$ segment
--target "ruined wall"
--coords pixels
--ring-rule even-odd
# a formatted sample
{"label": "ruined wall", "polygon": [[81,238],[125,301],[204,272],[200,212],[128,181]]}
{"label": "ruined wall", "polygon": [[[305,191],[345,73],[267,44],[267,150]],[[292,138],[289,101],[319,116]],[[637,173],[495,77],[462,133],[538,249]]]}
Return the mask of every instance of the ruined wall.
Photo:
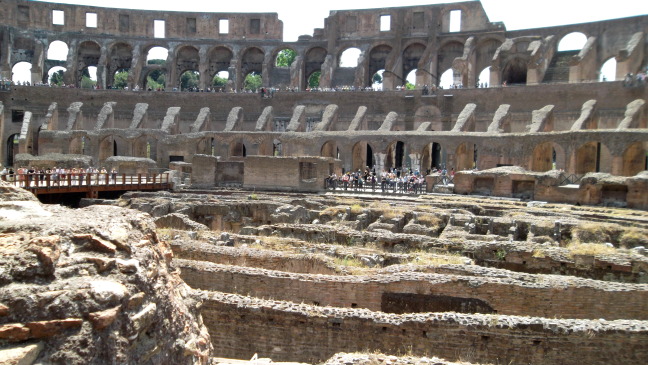
{"label": "ruined wall", "polygon": [[635,321],[634,329],[622,329],[620,321],[578,320],[547,319],[498,315],[466,315],[451,313],[395,315],[355,309],[325,308],[288,302],[270,301],[219,293],[205,293],[205,300],[202,310],[205,323],[210,330],[215,351],[223,356],[238,358],[249,358],[256,353],[261,357],[271,357],[276,361],[299,361],[317,363],[323,361],[337,352],[361,351],[365,352],[404,353],[421,356],[433,354],[451,360],[469,360],[480,363],[535,364],[613,364],[644,363],[648,358],[648,353],[644,345],[648,329],[645,321]]}
{"label": "ruined wall", "polygon": [[[402,273],[370,276],[328,276],[299,274],[240,267],[231,267],[203,262],[176,260],[174,264],[181,268],[183,279],[194,288],[264,297],[329,306],[352,308],[357,307],[377,311],[384,310],[384,293],[403,293],[433,295],[482,300],[498,314],[569,318],[604,318],[609,320],[627,318],[648,319],[647,286],[642,284],[610,284],[580,279],[578,285],[570,284],[563,279],[556,277],[554,282],[530,284],[506,278],[498,279],[430,274]],[[258,284],[261,279],[265,285]]]}

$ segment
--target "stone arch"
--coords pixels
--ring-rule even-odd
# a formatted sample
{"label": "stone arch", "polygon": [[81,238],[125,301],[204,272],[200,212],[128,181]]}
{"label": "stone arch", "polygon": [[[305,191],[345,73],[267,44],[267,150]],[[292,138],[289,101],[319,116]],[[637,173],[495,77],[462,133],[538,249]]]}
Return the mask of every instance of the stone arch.
{"label": "stone arch", "polygon": [[69,47],[66,42],[59,40],[53,40],[48,46],[46,54],[46,58],[44,64],[42,83],[47,84],[51,84],[52,75],[60,70],[63,70],[63,77],[59,78],[57,74],[55,82],[56,81],[57,86],[63,84],[64,75],[67,70],[67,60],[69,52]]}
{"label": "stone arch", "polygon": [[502,83],[506,82],[507,85],[518,84],[526,84],[527,76],[527,60],[523,57],[518,55],[510,58],[507,62],[502,71]]}
{"label": "stone arch", "polygon": [[85,41],[80,43],[77,50],[77,65],[78,65],[76,78],[77,86],[81,87],[82,76],[85,69],[91,67],[98,67],[101,54],[101,48],[99,44],[93,41]]}
{"label": "stone arch", "polygon": [[339,159],[339,149],[337,145],[336,141],[335,141],[330,140],[325,142],[322,146],[320,150],[320,156],[323,157],[330,157],[334,158]]}
{"label": "stone arch", "polygon": [[468,170],[473,169],[476,165],[477,153],[475,144],[467,142],[463,142],[457,147],[455,151],[455,159],[456,171]]}
{"label": "stone arch", "polygon": [[33,63],[33,60],[36,47],[36,43],[33,39],[18,37],[12,41],[11,67],[20,62],[24,62]]}
{"label": "stone arch", "polygon": [[431,123],[431,130],[443,130],[442,125],[441,112],[437,106],[431,105],[427,106],[422,106],[417,109],[414,116],[414,123],[413,130],[417,130],[421,124],[427,122]]}
{"label": "stone arch", "polygon": [[214,137],[213,136],[209,136],[207,137],[201,138],[196,145],[196,154],[215,155],[216,151],[216,141]]}
{"label": "stone arch", "polygon": [[211,49],[208,56],[209,62],[209,76],[212,78],[220,72],[223,71],[229,71],[234,54],[230,48],[223,46],[218,46]]}
{"label": "stone arch", "polygon": [[463,55],[464,48],[464,44],[456,40],[452,40],[445,43],[439,50],[437,61],[438,66],[437,67],[438,71],[446,70],[453,67],[452,66],[454,59]]}
{"label": "stone arch", "polygon": [[16,133],[9,136],[7,140],[6,149],[6,166],[13,166],[15,160],[15,156],[19,153],[19,140],[20,134]]}
{"label": "stone arch", "polygon": [[349,47],[340,52],[338,59],[338,67],[343,68],[354,68],[358,66],[358,60],[362,52],[359,48],[355,47]]}
{"label": "stone arch", "polygon": [[152,136],[142,135],[133,141],[132,146],[132,153],[133,157],[148,158],[155,160],[157,160],[157,150],[158,142],[156,138]]}
{"label": "stone arch", "polygon": [[358,141],[352,148],[352,155],[351,168],[353,172],[359,170],[364,171],[368,166],[371,170],[375,164],[374,150],[368,142],[364,141]]}
{"label": "stone arch", "polygon": [[328,53],[327,50],[321,47],[314,47],[305,52],[304,64],[305,70],[304,74],[305,80],[304,78],[305,85],[308,85],[308,81],[315,72],[321,72],[321,67],[325,60]]}
{"label": "stone arch", "polygon": [[188,71],[192,71],[199,72],[199,68],[200,60],[199,51],[196,47],[189,45],[185,45],[178,48],[176,52],[176,74],[178,78],[176,81],[177,85],[181,85],[181,77],[184,72]]}
{"label": "stone arch", "polygon": [[101,139],[99,143],[99,161],[103,162],[108,158],[114,156],[128,156],[128,149],[129,145],[128,141],[121,137],[116,135],[109,135]]}
{"label": "stone arch", "polygon": [[591,172],[605,172],[612,173],[612,159],[610,151],[603,143],[592,141],[583,144],[576,149],[575,154],[575,161],[574,172],[579,175]]}
{"label": "stone arch", "polygon": [[[166,60],[168,59],[169,48],[164,45],[155,43],[156,44],[150,44],[145,47],[143,52],[146,56],[146,64],[149,65],[155,64],[162,65],[166,64]],[[160,59],[161,62],[152,62]]]}
{"label": "stone arch", "polygon": [[406,167],[410,166],[410,159],[407,152],[407,146],[405,142],[400,140],[398,140],[390,143],[386,149],[385,166],[384,166],[386,170],[395,169],[401,170]]}
{"label": "stone arch", "polygon": [[622,156],[623,161],[621,175],[626,176],[633,176],[642,171],[648,169],[648,157],[647,153],[648,149],[648,142],[635,142],[627,147]]}
{"label": "stone arch", "polygon": [[584,33],[578,32],[570,32],[562,37],[558,43],[557,50],[558,52],[569,51],[574,51],[581,50],[587,42],[587,37]]}
{"label": "stone arch", "polygon": [[73,137],[69,142],[68,149],[68,153],[71,154],[88,155],[90,141],[88,137],[84,135],[79,135]]}
{"label": "stone arch", "polygon": [[284,51],[291,51],[295,53],[296,57],[299,55],[299,52],[293,47],[285,45],[281,45],[283,46],[277,48],[272,51],[272,57],[273,61],[272,63],[272,67],[282,68],[283,67],[290,68],[291,64],[287,66],[279,66],[278,63],[278,59],[280,54]]}
{"label": "stone arch", "polygon": [[107,74],[106,85],[113,85],[115,73],[120,70],[128,71],[131,68],[133,55],[133,46],[124,42],[117,42],[110,47],[106,70]]}
{"label": "stone arch", "polygon": [[368,69],[367,86],[371,86],[373,83],[373,76],[381,70],[385,70],[387,66],[387,61],[389,57],[392,50],[391,46],[383,44],[373,47],[369,53],[368,62]]}
{"label": "stone arch", "polygon": [[229,152],[229,156],[232,157],[246,157],[248,148],[246,146],[246,142],[244,139],[240,138],[231,142]]}
{"label": "stone arch", "polygon": [[263,70],[263,65],[265,57],[265,53],[261,48],[255,47],[251,47],[242,52],[241,72],[243,76],[247,75],[252,72],[257,72],[255,73],[261,74]]}
{"label": "stone arch", "polygon": [[[406,47],[402,54],[402,71],[401,75],[405,78],[411,71],[417,69],[420,62],[424,55],[426,48],[425,44],[419,43],[412,43]],[[405,81],[400,80],[404,85]]]}
{"label": "stone arch", "polygon": [[432,142],[425,145],[422,152],[421,159],[421,172],[425,173],[433,168],[437,169],[442,168],[446,165],[446,153],[443,147],[440,143],[436,142]]}
{"label": "stone arch", "polygon": [[492,64],[493,58],[498,49],[503,43],[501,40],[493,38],[488,38],[479,42],[477,46],[475,62],[476,82],[481,83],[486,83],[490,84],[490,70],[487,78],[486,75],[482,75],[485,69],[489,69]]}
{"label": "stone arch", "polygon": [[543,172],[555,169],[565,169],[566,167],[565,163],[566,159],[565,151],[559,144],[552,142],[546,142],[537,145],[533,151],[531,166],[530,167],[531,171]]}

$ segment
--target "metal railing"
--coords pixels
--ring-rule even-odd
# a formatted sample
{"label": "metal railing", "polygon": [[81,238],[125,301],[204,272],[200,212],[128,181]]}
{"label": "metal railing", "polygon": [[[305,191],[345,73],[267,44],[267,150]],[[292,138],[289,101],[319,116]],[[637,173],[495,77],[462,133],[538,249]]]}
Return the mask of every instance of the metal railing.
{"label": "metal railing", "polygon": [[164,185],[169,184],[169,173],[155,174],[137,174],[133,175],[110,173],[69,173],[65,174],[49,173],[28,173],[26,174],[8,174],[0,175],[0,179],[15,186],[27,189],[66,189],[84,187],[106,187],[130,189],[137,189],[137,187],[146,186]]}
{"label": "metal railing", "polygon": [[559,175],[559,186],[574,184],[580,184],[580,182],[584,176],[585,175],[569,174],[563,174],[565,173]]}
{"label": "metal railing", "polygon": [[380,182],[361,182],[357,180],[351,182],[347,182],[337,179],[327,179],[325,181],[325,189],[331,191],[358,193],[370,193],[399,194],[421,194],[425,193],[427,187],[426,183],[399,182],[395,180],[390,181],[384,180]]}

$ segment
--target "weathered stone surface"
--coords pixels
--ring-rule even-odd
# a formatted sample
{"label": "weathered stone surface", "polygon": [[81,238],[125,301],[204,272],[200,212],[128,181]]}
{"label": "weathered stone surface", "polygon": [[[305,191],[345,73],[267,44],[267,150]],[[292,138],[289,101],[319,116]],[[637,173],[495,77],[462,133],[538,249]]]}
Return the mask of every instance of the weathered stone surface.
{"label": "weathered stone surface", "polygon": [[43,349],[43,342],[38,343],[25,345],[18,345],[3,349],[0,349],[0,360],[3,365],[33,365]]}
{"label": "weathered stone surface", "polygon": [[[154,223],[148,215],[132,210],[108,206],[95,206],[74,210],[56,205],[42,206],[35,202],[10,201],[2,205],[3,217],[0,221],[0,268],[0,302],[5,309],[0,317],[0,337],[6,343],[42,338],[42,350],[36,354],[36,362],[46,362],[78,364],[103,364],[114,361],[122,363],[207,364],[211,344],[197,309],[199,303],[174,270],[169,267],[166,244],[156,239]],[[133,328],[138,332],[109,331],[113,326]],[[185,346],[177,346],[178,341],[192,344],[193,351],[187,356]]]}

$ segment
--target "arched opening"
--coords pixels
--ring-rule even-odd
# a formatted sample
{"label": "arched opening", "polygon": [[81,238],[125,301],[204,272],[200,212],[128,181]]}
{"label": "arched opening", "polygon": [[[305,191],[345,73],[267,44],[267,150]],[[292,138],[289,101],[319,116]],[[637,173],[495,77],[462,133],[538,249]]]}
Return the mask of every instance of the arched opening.
{"label": "arched opening", "polygon": [[326,49],[320,47],[316,47],[307,51],[304,61],[305,69],[304,76],[305,74],[305,80],[306,87],[319,87],[319,81],[321,74],[321,67],[325,60],[327,55]]}
{"label": "arched opening", "polygon": [[64,86],[64,75],[67,70],[66,68],[60,66],[56,66],[51,68],[48,72],[47,79],[47,83],[53,86]]}
{"label": "arched opening", "polygon": [[558,144],[551,142],[546,142],[538,145],[534,148],[531,166],[531,171],[542,172],[559,169],[565,169],[565,161],[566,157],[563,148]]}
{"label": "arched opening", "polygon": [[13,166],[15,157],[19,152],[19,134],[13,134],[8,138],[7,142],[6,165],[7,166]]}
{"label": "arched opening", "polygon": [[602,66],[599,73],[599,82],[613,81],[617,80],[616,75],[617,62],[614,56],[605,62]]}
{"label": "arched opening", "polygon": [[233,157],[246,157],[246,147],[242,140],[238,140],[231,145],[230,152],[230,156]]}
{"label": "arched opening", "polygon": [[455,75],[453,69],[449,69],[447,70],[441,74],[441,76],[439,80],[439,87],[446,89],[454,88],[455,84]]}
{"label": "arched opening", "polygon": [[[421,59],[422,58],[426,48],[423,44],[415,43],[410,45],[403,51],[402,62],[403,64],[402,75],[408,75],[411,71],[416,70]],[[417,86],[416,80],[414,80],[413,85]],[[401,80],[402,83],[405,84],[405,80]]]}
{"label": "arched opening", "polygon": [[507,85],[520,84],[526,84],[527,76],[527,61],[520,57],[515,57],[510,60],[503,69],[502,74],[502,79]]}
{"label": "arched opening", "polygon": [[385,70],[381,69],[372,75],[371,80],[371,86],[373,90],[379,91],[383,90],[383,74]]}
{"label": "arched opening", "polygon": [[78,48],[77,55],[78,68],[79,72],[76,82],[78,87],[87,88],[92,88],[96,86],[97,82],[97,75],[96,71],[101,55],[101,47],[96,42],[90,41],[85,41],[80,44]]}
{"label": "arched opening", "polygon": [[115,89],[126,89],[128,85],[128,81],[129,69],[120,69],[114,72],[113,79],[112,88]]}
{"label": "arched opening", "polygon": [[[369,56],[369,65],[368,65],[370,77],[366,86],[371,86],[376,90],[379,84],[379,90],[383,90],[383,73],[386,68],[386,61],[392,49],[390,46],[384,45],[380,45],[375,47],[370,51]],[[379,78],[376,77],[378,74]]]}
{"label": "arched opening", "polygon": [[68,153],[73,154],[85,155],[88,153],[86,153],[88,149],[88,138],[85,136],[77,136],[70,141],[68,149]]}
{"label": "arched opening", "polygon": [[406,154],[404,141],[397,141],[390,144],[387,149],[385,164],[385,170],[395,169],[402,170],[405,166],[409,165],[409,157],[407,157],[407,161],[405,160]]}
{"label": "arched opening", "polygon": [[335,141],[328,141],[323,144],[321,148],[320,155],[322,157],[329,157],[339,159],[339,150]]}
{"label": "arched opening", "polygon": [[363,171],[368,168],[373,169],[375,163],[373,154],[373,150],[369,144],[365,141],[360,141],[355,144],[352,149],[352,170],[355,171],[359,170]]}
{"label": "arched opening", "polygon": [[97,66],[90,66],[85,68],[81,72],[81,78],[80,87],[87,89],[92,89],[96,87],[97,83]]}
{"label": "arched opening", "polygon": [[599,142],[588,142],[581,146],[576,150],[575,167],[575,174],[585,174],[589,172],[605,172],[612,173],[612,160],[611,155],[607,147]]}
{"label": "arched opening", "polygon": [[[452,68],[454,59],[463,55],[464,49],[464,44],[460,42],[456,41],[449,41],[440,48],[438,54],[437,61],[438,59],[437,71],[447,70]],[[462,85],[464,80],[462,80],[461,74],[457,73],[453,79],[453,84],[456,86]]]}
{"label": "arched opening", "polygon": [[179,77],[176,81],[181,91],[198,91],[200,87],[200,75],[199,71],[200,58],[198,49],[192,46],[183,46],[177,51],[175,68],[176,67]]}
{"label": "arched opening", "polygon": [[129,143],[124,139],[119,136],[111,135],[105,137],[99,144],[99,161],[104,161],[108,158],[114,156],[128,156]]}
{"label": "arched opening", "polygon": [[12,68],[12,80],[14,84],[31,84],[31,71],[32,65],[31,63],[22,61],[15,64]]}
{"label": "arched opening", "polygon": [[[246,50],[242,58],[241,72],[242,72],[244,83],[243,87],[249,90],[254,90],[261,87],[261,75],[263,71],[263,64],[265,56],[264,52],[260,48],[253,47]],[[255,81],[259,81],[258,85]],[[249,89],[246,85],[249,85]]]}
{"label": "arched opening", "polygon": [[[129,44],[120,42],[113,45],[110,49],[108,57],[107,68],[108,79],[106,81],[107,86],[111,86],[117,89],[122,89],[128,87],[128,71],[132,65],[133,53],[132,46]],[[120,72],[119,86],[114,78],[117,74],[117,72]],[[125,71],[125,75],[121,73]]]}
{"label": "arched opening", "polygon": [[405,86],[407,90],[412,90],[416,88],[416,85],[417,69],[411,70],[405,79],[406,81]]}
{"label": "arched opening", "polygon": [[577,32],[573,32],[564,36],[560,41],[558,45],[558,52],[571,51],[581,50],[587,42],[587,38],[584,33]]}
{"label": "arched opening", "polygon": [[472,169],[476,167],[477,155],[477,150],[476,145],[472,143],[467,143],[465,142],[457,147],[455,154],[456,171],[468,170]]}
{"label": "arched opening", "polygon": [[151,71],[146,75],[144,88],[149,91],[157,91],[164,90],[166,82],[166,75],[161,69],[156,69]]}
{"label": "arched opening", "polygon": [[647,153],[648,149],[648,143],[644,142],[637,142],[632,144],[624,151],[623,156],[623,164],[621,174],[624,176],[634,176],[640,172],[648,169],[648,157]]}
{"label": "arched opening", "polygon": [[192,70],[188,70],[183,72],[180,76],[180,87],[181,91],[199,91],[199,87],[200,73],[197,71]]}
{"label": "arched opening", "polygon": [[212,77],[211,86],[217,91],[232,91],[226,89],[231,76],[229,71],[234,53],[229,49],[223,46],[212,49],[209,55],[209,73]]}
{"label": "arched opening", "polygon": [[147,65],[164,65],[168,57],[168,49],[158,46],[156,46],[149,49],[147,53]]}
{"label": "arched opening", "polygon": [[308,77],[307,82],[307,87],[312,89],[315,88],[319,87],[321,75],[321,71],[315,71]]}
{"label": "arched opening", "polygon": [[340,55],[339,62],[339,67],[345,67],[354,68],[358,66],[358,61],[361,54],[361,50],[357,48],[348,48]]}
{"label": "arched opening", "polygon": [[212,88],[216,91],[220,92],[224,92],[227,91],[227,87],[229,79],[230,73],[227,71],[221,71],[217,73],[213,76],[212,83]]}
{"label": "arched opening", "polygon": [[69,49],[68,45],[64,42],[56,40],[49,44],[47,52],[47,59],[55,61],[66,61],[68,55]]}
{"label": "arched opening", "polygon": [[272,156],[282,156],[283,154],[282,142],[280,140],[276,139],[273,140],[273,145]]}
{"label": "arched opening", "polygon": [[424,147],[423,152],[421,159],[421,170],[427,175],[431,169],[439,169],[443,168],[447,164],[445,163],[446,159],[445,152],[442,148],[440,144],[436,142],[433,142],[428,144]]}
{"label": "arched opening", "polygon": [[491,66],[484,68],[480,73],[477,80],[477,85],[475,86],[482,88],[488,88],[490,84],[490,78]]}
{"label": "arched opening", "polygon": [[289,68],[292,64],[297,56],[297,52],[289,48],[288,48],[278,51],[275,60],[275,67],[279,67],[280,68],[284,67]]}
{"label": "arched opening", "polygon": [[486,39],[479,43],[476,52],[476,60],[474,72],[481,72],[475,76],[477,76],[476,83],[479,87],[487,87],[491,84],[490,79],[490,67],[492,64],[492,60],[495,54],[502,43],[499,39]]}
{"label": "arched opening", "polygon": [[243,86],[246,91],[250,91],[255,92],[259,89],[260,89],[263,83],[262,75],[258,72],[252,71],[245,76],[244,82],[244,86]]}

